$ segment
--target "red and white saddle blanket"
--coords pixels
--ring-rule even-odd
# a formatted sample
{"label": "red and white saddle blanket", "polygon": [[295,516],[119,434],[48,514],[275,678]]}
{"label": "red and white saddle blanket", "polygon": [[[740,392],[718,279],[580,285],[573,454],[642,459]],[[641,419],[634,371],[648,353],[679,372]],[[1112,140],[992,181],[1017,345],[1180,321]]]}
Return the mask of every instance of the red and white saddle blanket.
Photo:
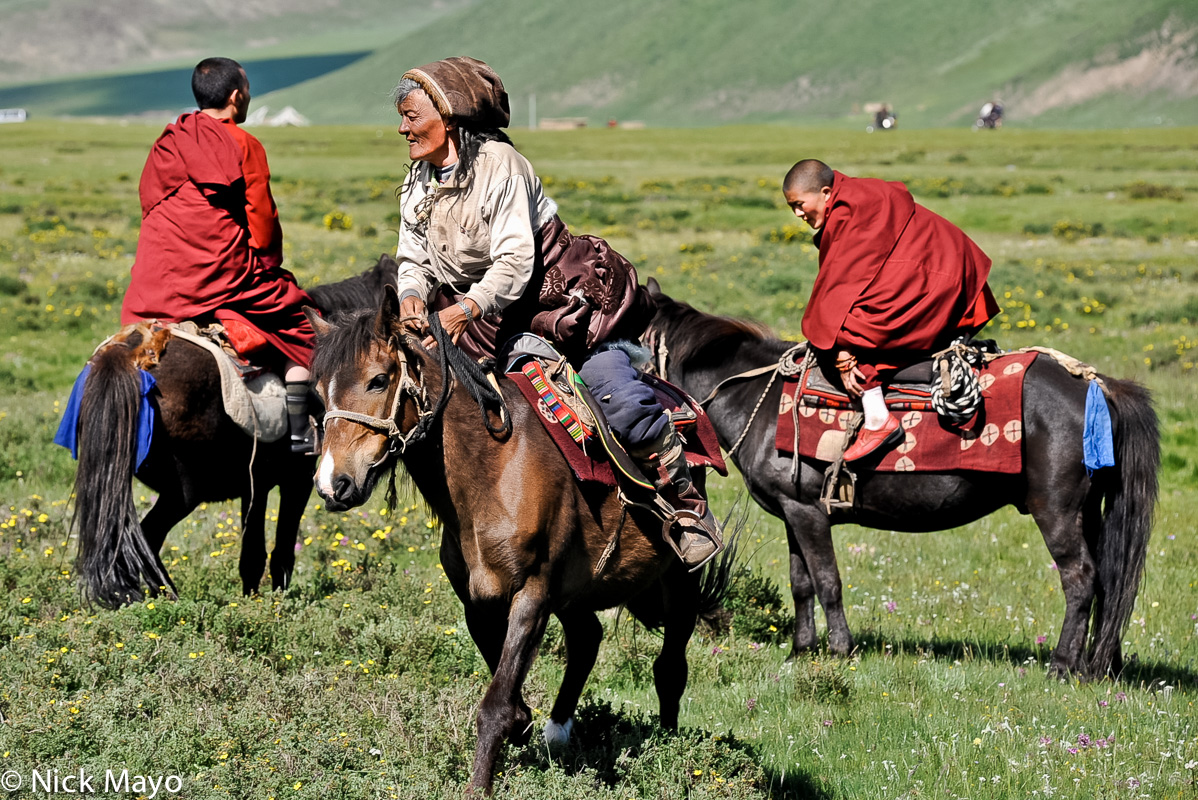
{"label": "red and white saddle blanket", "polygon": [[[1033,351],[1004,355],[985,364],[979,375],[983,405],[972,420],[960,427],[943,422],[931,407],[930,394],[925,401],[918,390],[887,394],[887,404],[903,425],[905,440],[883,457],[874,472],[941,472],[965,470],[1004,473],[1022,472],[1022,383],[1027,368],[1037,356]],[[832,463],[843,452],[847,426],[860,405],[829,389],[826,381],[819,381],[824,386],[811,386],[816,368],[811,369],[801,391],[794,377],[784,384],[775,441],[778,451],[793,455],[797,426],[799,456]]]}

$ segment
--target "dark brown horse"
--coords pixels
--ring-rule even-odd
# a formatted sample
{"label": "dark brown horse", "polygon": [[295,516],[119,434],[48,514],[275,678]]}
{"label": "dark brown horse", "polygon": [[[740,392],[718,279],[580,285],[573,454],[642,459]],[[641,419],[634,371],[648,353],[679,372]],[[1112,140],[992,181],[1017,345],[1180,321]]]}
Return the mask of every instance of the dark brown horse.
{"label": "dark brown horse", "polygon": [[[137,334],[123,345],[109,347],[94,357],[83,395],[78,426],[78,465],[75,483],[75,523],[79,538],[77,570],[86,598],[109,608],[144,598],[144,591],[173,593],[174,587],[158,554],[169,531],[201,503],[242,497],[242,547],[239,569],[244,593],[256,592],[266,565],[265,522],[268,494],[275,485],[280,489],[275,545],[270,561],[272,589],[286,589],[294,566],[294,547],[301,516],[311,492],[315,458],[292,455],[288,436],[275,443],[257,445],[224,413],[218,369],[209,352],[182,339],[171,339],[151,371],[157,383],[151,397],[156,413],[151,447],[135,476],[159,494],[151,509],[140,522],[132,499],[140,380],[132,355],[142,339]],[[385,255],[374,268],[346,281],[312,289],[311,296],[325,314],[379,304],[384,283],[394,275],[395,262]]]}
{"label": "dark brown horse", "polygon": [[317,489],[332,511],[363,504],[397,457],[444,527],[439,559],[464,608],[469,631],[494,676],[478,710],[478,741],[470,787],[489,793],[504,738],[524,744],[531,735],[531,714],[521,691],[551,613],[560,618],[567,648],[567,666],[544,736],[551,744],[567,740],[583,685],[594,664],[603,632],[595,611],[624,604],[642,620],[650,607],[663,611],[664,642],[653,669],[663,725],[675,728],[687,675],[686,648],[701,605],[699,575],[688,574],[662,539],[660,521],[637,510],[626,515],[613,488],[576,482],[561,452],[514,384],[502,378],[494,389],[480,367],[447,340],[435,314],[428,320],[439,344],[430,351],[400,329],[399,300],[391,289],[381,309],[334,326],[313,318],[318,334],[314,372],[327,412]]}
{"label": "dark brown horse", "polygon": [[[1058,567],[1066,601],[1065,618],[1050,667],[1056,673],[1099,677],[1120,672],[1122,633],[1132,611],[1144,565],[1157,491],[1160,433],[1148,393],[1135,383],[1105,378],[1110,396],[1117,466],[1087,476],[1082,451],[1086,382],[1073,377],[1051,358],[1038,357],[1024,378],[1023,473],[1016,475],[976,472],[942,473],[859,473],[854,507],[827,513],[820,501],[826,463],[802,458],[797,483],[792,478],[792,458],[777,451],[774,443],[782,381],[775,381],[763,399],[770,373],[724,385],[707,410],[725,449],[747,433],[733,457],[756,503],[785,522],[789,544],[791,586],[796,609],[795,651],[815,648],[814,597],[818,596],[827,620],[829,650],[847,655],[855,647],[842,606],[841,586],[830,526],[849,522],[873,528],[914,532],[942,530],[969,523],[1009,504],[1033,516]],[[649,282],[659,306],[650,331],[666,346],[666,378],[701,398],[730,376],[776,363],[794,343],[774,339],[762,325],[702,313],[662,294],[653,280]]]}

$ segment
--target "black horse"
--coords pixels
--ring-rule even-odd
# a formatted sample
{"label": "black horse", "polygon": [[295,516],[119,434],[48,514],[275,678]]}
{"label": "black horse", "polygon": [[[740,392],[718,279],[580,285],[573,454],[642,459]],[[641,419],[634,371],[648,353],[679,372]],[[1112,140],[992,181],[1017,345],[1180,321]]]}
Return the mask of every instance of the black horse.
{"label": "black horse", "polygon": [[[976,472],[942,473],[861,473],[856,485],[856,501],[851,509],[826,512],[820,500],[826,463],[801,458],[797,484],[792,478],[792,458],[775,450],[775,429],[783,382],[777,380],[763,399],[769,373],[727,384],[709,404],[708,412],[725,449],[747,433],[733,457],[756,503],[785,522],[790,553],[790,575],[796,610],[795,652],[817,646],[813,599],[817,594],[827,619],[829,649],[847,655],[855,647],[845,616],[830,526],[844,523],[911,532],[943,530],[971,522],[1009,504],[1034,518],[1058,567],[1066,602],[1064,622],[1051,664],[1053,673],[1099,677],[1120,672],[1122,633],[1132,611],[1143,570],[1158,487],[1159,441],[1158,422],[1146,389],[1134,383],[1104,377],[1110,396],[1117,466],[1088,476],[1082,458],[1083,418],[1087,383],[1072,376],[1051,358],[1038,357],[1024,377],[1023,472],[1016,475]],[[666,345],[666,377],[697,397],[705,397],[725,378],[774,363],[795,343],[774,339],[763,325],[703,313],[664,295],[652,279],[649,286],[660,304],[650,332]],[[752,416],[758,403],[765,412]]]}
{"label": "black horse", "polygon": [[[152,594],[175,589],[158,554],[169,531],[203,502],[242,497],[242,546],[239,568],[244,593],[256,592],[266,565],[265,518],[269,491],[276,485],[280,490],[276,536],[270,564],[272,589],[286,589],[294,566],[294,547],[300,519],[311,492],[315,457],[291,454],[289,439],[258,445],[224,413],[218,367],[209,352],[182,339],[171,339],[150,371],[157,382],[150,399],[157,407],[151,449],[135,473],[140,376],[132,354],[143,344],[138,333],[122,344],[108,347],[93,357],[80,408],[74,521],[79,537],[77,572],[86,598],[109,608],[143,599],[145,586]],[[373,268],[346,281],[312,288],[309,293],[325,317],[380,303],[387,281],[394,283],[396,264],[384,255]],[[159,494],[150,511],[139,522],[133,499],[133,475]]]}

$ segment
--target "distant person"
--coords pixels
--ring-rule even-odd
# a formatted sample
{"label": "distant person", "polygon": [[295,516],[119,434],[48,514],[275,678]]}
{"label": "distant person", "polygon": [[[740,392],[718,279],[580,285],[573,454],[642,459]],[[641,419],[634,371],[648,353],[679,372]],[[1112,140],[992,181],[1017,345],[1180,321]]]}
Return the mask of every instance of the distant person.
{"label": "distant person", "polygon": [[315,304],[283,267],[282,232],[270,187],[270,174],[263,145],[238,125],[244,122],[251,98],[248,77],[236,60],[209,57],[197,64],[192,76],[192,88],[199,111],[182,115],[164,130],[149,154],[139,185],[142,223],[130,285],[123,299],[122,324],[151,319],[168,322],[220,320],[261,335],[279,354],[286,385],[292,450],[307,453],[314,451],[315,437],[308,420],[307,394],[314,333],[301,307]]}
{"label": "distant person", "polygon": [[861,396],[865,419],[862,431],[843,456],[849,462],[902,440],[902,427],[885,406],[882,386],[902,367],[917,362],[948,345],[958,335],[976,333],[1000,310],[986,281],[992,261],[954,224],[916,203],[903,183],[845,176],[814,158],[795,163],[783,181],[784,196],[793,213],[816,230],[814,241],[819,250],[819,271],[802,319],[802,331],[826,368],[835,365],[850,396]]}
{"label": "distant person", "polygon": [[896,116],[888,104],[884,104],[875,114],[874,124],[874,128],[878,130],[892,130],[896,125]]}
{"label": "distant person", "polygon": [[638,379],[636,364],[645,353],[634,341],[643,333],[653,315],[653,298],[637,282],[635,267],[600,238],[572,235],[557,215],[557,205],[546,193],[530,162],[516,150],[504,130],[510,118],[507,94],[498,75],[485,63],[469,57],[452,57],[404,72],[393,97],[413,165],[401,190],[401,220],[396,258],[402,317],[411,334],[427,332],[426,314],[435,313],[454,342],[471,356],[501,356],[508,339],[528,331],[546,338],[575,363],[626,450],[648,474],[662,498],[673,508],[670,542],[682,562],[695,570],[723,549],[722,532],[691,475],[678,433],[652,390]]}
{"label": "distant person", "polygon": [[1000,102],[995,101],[984,104],[979,113],[975,126],[979,128],[989,128],[994,129],[1002,126],[1003,114],[1003,107]]}

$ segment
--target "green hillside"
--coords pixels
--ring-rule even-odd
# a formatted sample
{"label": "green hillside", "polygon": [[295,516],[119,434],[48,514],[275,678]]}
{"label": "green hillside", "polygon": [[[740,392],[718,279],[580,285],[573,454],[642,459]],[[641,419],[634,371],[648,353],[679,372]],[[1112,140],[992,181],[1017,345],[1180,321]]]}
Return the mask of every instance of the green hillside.
{"label": "green hillside", "polygon": [[[898,111],[900,128],[968,125],[983,102],[1001,97],[1009,124],[1042,127],[1125,127],[1198,124],[1198,3],[1173,0],[1008,0],[1004,3],[864,0],[818,3],[813,0],[609,0],[603,3],[554,3],[543,0],[400,0],[259,0],[213,23],[197,4],[144,7],[149,0],[114,0],[83,13],[82,0],[0,0],[0,83],[0,106],[22,105],[35,114],[133,114],[165,107],[151,102],[169,92],[186,95],[186,82],[165,68],[186,69],[201,55],[220,52],[247,61],[287,57],[304,66],[287,74],[255,75],[256,102],[277,109],[291,104],[316,123],[392,123],[388,94],[403,69],[449,55],[470,54],[494,64],[509,87],[515,126],[528,125],[533,95],[538,117],[586,117],[593,127],[612,119],[661,126],[703,126],[749,121],[864,127],[870,103],[887,102]],[[13,75],[42,74],[43,83],[15,85]],[[45,84],[45,74],[62,74],[72,64],[79,75]],[[101,83],[90,82],[102,61],[109,72]],[[372,55],[352,62],[345,54],[364,51]],[[311,61],[339,53],[344,60]],[[96,29],[106,34],[98,52]]]}
{"label": "green hillside", "polygon": [[1000,95],[1007,105],[1009,123],[1108,126],[1198,123],[1198,64],[1191,45],[1198,36],[1198,4],[1180,4],[1173,0],[1144,0],[1131,6],[1123,0],[1010,0],[1006,3],[852,0],[831,4],[804,0],[745,0],[732,4],[710,0],[610,0],[601,4],[557,4],[536,0],[491,0],[441,20],[432,30],[406,36],[349,67],[263,99],[273,105],[292,104],[317,121],[390,121],[387,93],[405,68],[451,54],[470,54],[491,62],[501,73],[512,97],[514,125],[527,124],[532,93],[540,117],[587,116],[593,126],[609,119],[642,120],[654,125],[706,125],[745,121],[862,122],[864,104],[883,100],[897,108],[901,126],[967,125],[983,102]]}

